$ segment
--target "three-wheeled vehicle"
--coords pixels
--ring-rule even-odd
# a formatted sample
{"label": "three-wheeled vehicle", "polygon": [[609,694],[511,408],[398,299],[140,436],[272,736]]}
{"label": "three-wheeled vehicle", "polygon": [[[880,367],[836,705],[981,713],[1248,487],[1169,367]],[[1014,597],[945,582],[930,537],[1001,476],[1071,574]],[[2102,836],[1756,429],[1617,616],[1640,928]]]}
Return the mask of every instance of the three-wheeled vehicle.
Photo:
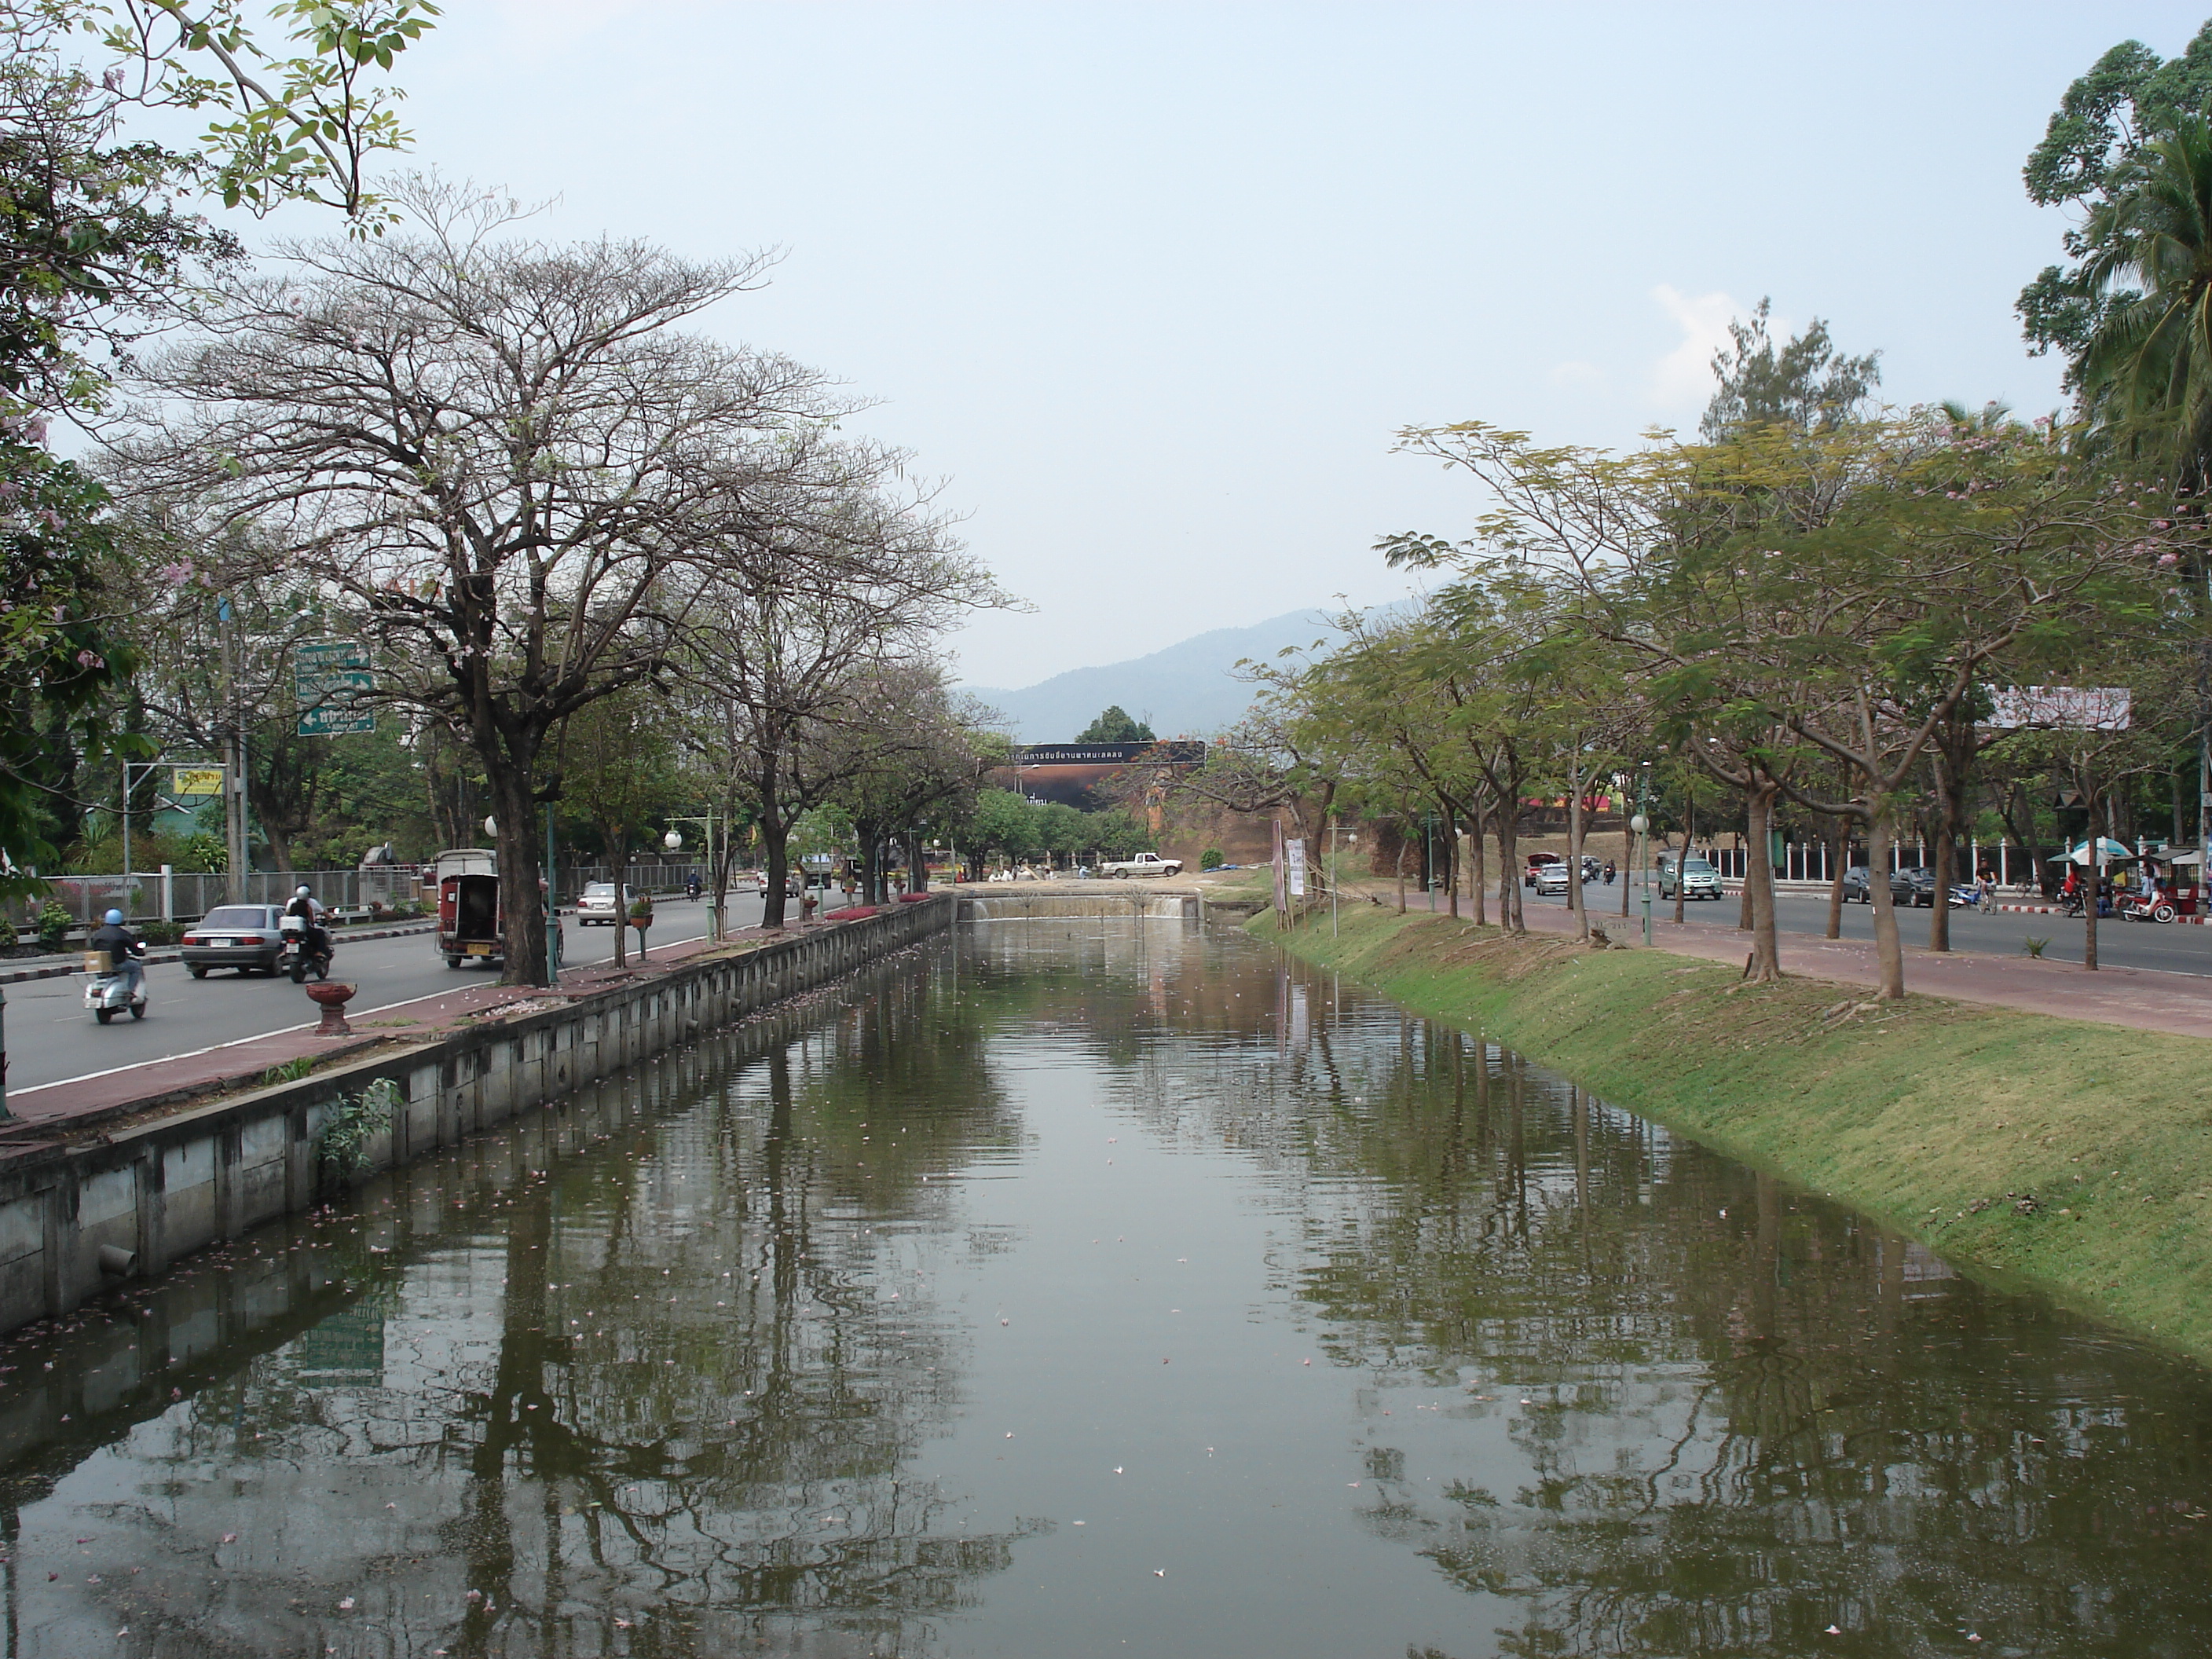
{"label": "three-wheeled vehicle", "polygon": [[445,957],[448,968],[459,968],[465,961],[478,960],[496,964],[503,962],[501,897],[495,853],[489,849],[465,848],[441,851],[434,864],[437,894],[436,951]]}

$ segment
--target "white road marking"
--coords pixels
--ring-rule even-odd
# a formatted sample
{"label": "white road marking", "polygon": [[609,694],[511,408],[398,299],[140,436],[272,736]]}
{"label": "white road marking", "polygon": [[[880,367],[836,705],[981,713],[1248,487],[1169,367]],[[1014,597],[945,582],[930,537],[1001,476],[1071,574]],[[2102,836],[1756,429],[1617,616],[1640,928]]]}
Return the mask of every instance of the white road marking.
{"label": "white road marking", "polygon": [[[35,1085],[9,1091],[10,1097],[19,1098],[32,1093],[96,1079],[180,1059],[191,1058],[274,1036],[313,1028],[318,1021],[306,1021],[271,1030],[223,1042]],[[461,993],[475,988],[464,986],[364,1009],[348,1011],[348,1018],[379,1013]],[[667,942],[671,946],[703,940],[708,936],[702,934]],[[593,967],[613,965],[611,957],[607,963],[588,964]]]}

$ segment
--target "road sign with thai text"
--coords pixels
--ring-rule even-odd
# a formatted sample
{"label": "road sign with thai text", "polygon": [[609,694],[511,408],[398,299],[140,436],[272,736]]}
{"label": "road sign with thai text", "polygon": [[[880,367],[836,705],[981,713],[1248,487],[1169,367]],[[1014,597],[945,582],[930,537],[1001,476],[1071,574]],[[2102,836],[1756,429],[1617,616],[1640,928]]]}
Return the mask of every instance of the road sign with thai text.
{"label": "road sign with thai text", "polygon": [[222,766],[201,767],[172,767],[172,794],[179,798],[216,796],[222,793],[225,771]]}
{"label": "road sign with thai text", "polygon": [[302,642],[295,651],[295,696],[300,713],[297,732],[303,736],[331,735],[374,732],[374,715],[361,701],[375,689],[367,647],[351,641]]}

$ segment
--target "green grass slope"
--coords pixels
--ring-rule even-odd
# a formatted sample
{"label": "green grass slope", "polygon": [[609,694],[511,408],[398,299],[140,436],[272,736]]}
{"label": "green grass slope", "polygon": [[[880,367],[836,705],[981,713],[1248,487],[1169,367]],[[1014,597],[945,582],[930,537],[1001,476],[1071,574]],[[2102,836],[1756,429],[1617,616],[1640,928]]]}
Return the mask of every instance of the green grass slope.
{"label": "green grass slope", "polygon": [[1621,1105],[1873,1214],[1959,1261],[2035,1282],[2071,1304],[2212,1358],[2212,1043],[1919,997],[1881,1006],[1853,988],[1805,979],[1744,988],[1730,969],[1656,951],[1597,949],[1364,906],[1343,912],[1341,937],[1332,939],[1325,914],[1288,933],[1262,912],[1249,931],[1384,993],[1411,1010],[1486,1035]]}

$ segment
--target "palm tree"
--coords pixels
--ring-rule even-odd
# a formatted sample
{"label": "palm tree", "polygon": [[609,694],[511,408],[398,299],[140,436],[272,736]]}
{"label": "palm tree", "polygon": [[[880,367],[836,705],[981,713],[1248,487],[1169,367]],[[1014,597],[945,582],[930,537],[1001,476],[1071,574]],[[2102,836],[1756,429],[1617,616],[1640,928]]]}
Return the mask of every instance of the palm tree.
{"label": "palm tree", "polygon": [[2196,489],[2212,477],[2212,125],[2202,114],[2184,114],[2118,170],[2110,195],[2092,211],[2081,240],[2095,251],[2082,270],[2087,284],[2109,301],[2075,368],[2081,410],[2094,439],[2117,451],[2176,467],[2178,481]]}

